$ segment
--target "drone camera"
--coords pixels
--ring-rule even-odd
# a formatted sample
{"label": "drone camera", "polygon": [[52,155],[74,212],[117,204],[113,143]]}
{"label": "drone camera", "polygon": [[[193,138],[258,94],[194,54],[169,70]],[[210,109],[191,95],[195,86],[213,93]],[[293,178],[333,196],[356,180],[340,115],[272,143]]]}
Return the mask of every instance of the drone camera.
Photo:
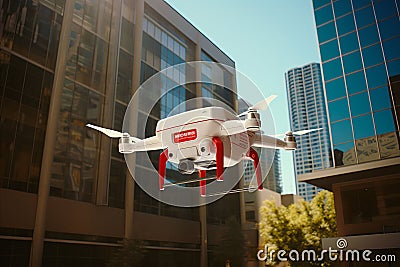
{"label": "drone camera", "polygon": [[192,160],[188,159],[181,159],[178,165],[178,169],[180,173],[185,174],[192,174],[195,170],[194,162]]}

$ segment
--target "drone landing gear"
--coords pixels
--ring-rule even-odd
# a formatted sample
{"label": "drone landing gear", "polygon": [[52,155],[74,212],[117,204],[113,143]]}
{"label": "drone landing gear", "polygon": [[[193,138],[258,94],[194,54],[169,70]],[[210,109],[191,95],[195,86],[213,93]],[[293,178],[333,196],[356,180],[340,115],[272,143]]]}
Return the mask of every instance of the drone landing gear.
{"label": "drone landing gear", "polygon": [[159,161],[159,169],[158,167],[159,175],[159,188],[160,190],[164,190],[165,175],[166,169],[166,164],[168,160],[168,149],[166,149],[160,154]]}
{"label": "drone landing gear", "polygon": [[212,141],[214,145],[216,152],[216,169],[217,181],[223,181],[224,163],[224,155],[223,144],[222,140],[218,137],[213,137]]}
{"label": "drone landing gear", "polygon": [[200,170],[198,171],[199,175],[200,180],[201,178],[200,183],[200,195],[204,197],[206,194],[206,180],[203,179],[206,178],[206,170]]}
{"label": "drone landing gear", "polygon": [[[217,181],[223,181],[224,163],[224,158],[223,143],[219,137],[213,137],[212,141],[216,151],[216,169]],[[205,195],[206,197],[206,179],[205,181],[206,175],[206,170],[199,170],[198,173],[199,173],[200,183],[200,195],[204,197]]]}
{"label": "drone landing gear", "polygon": [[249,151],[247,153],[247,158],[253,161],[254,166],[256,173],[256,177],[258,186],[258,190],[262,190],[263,188],[262,182],[261,169],[260,169],[258,153],[252,148],[250,147]]}
{"label": "drone landing gear", "polygon": [[[224,155],[223,144],[222,140],[218,137],[213,137],[212,141],[216,151],[216,169],[217,181],[223,181],[224,163]],[[164,191],[164,187],[166,168],[166,164],[168,160],[168,149],[166,149],[160,154],[159,161],[159,166],[158,170],[159,174],[159,189]],[[206,177],[206,170],[199,170],[199,178],[201,178],[200,183],[200,192],[203,197],[206,193],[206,180],[202,179]],[[258,161],[258,155],[257,158]]]}

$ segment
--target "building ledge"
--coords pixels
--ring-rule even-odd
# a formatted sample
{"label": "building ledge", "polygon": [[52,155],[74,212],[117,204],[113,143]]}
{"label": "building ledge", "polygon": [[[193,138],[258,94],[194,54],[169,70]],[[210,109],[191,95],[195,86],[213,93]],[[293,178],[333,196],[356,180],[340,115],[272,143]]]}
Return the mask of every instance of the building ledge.
{"label": "building ledge", "polygon": [[327,169],[305,174],[299,175],[297,177],[299,182],[306,182],[325,189],[332,190],[332,184],[350,181],[387,175],[387,174],[400,173],[400,162],[399,157],[395,157],[397,158],[392,158],[365,163]]}

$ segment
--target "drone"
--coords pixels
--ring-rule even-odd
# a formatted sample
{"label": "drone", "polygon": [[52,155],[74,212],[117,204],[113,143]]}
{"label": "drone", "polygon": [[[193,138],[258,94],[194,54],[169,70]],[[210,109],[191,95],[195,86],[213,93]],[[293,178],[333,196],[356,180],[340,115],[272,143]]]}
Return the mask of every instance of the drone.
{"label": "drone", "polygon": [[176,164],[181,174],[191,174],[197,171],[200,179],[200,196],[206,196],[206,172],[210,170],[216,170],[216,181],[223,181],[224,167],[231,167],[246,159],[252,160],[255,168],[258,191],[263,189],[261,172],[258,154],[254,147],[280,149],[292,151],[297,148],[295,135],[301,135],[322,129],[312,129],[293,132],[289,131],[284,134],[283,141],[275,136],[265,135],[262,131],[259,110],[266,110],[271,102],[275,99],[276,95],[271,96],[249,107],[248,110],[236,116],[224,108],[215,106],[200,108],[188,111],[159,120],[156,127],[155,135],[144,139],[140,139],[121,132],[89,124],[87,126],[103,133],[111,138],[119,138],[119,152],[125,154],[141,151],[163,150],[160,155],[158,168],[159,180],[159,189],[164,191],[166,167],[167,161]]}

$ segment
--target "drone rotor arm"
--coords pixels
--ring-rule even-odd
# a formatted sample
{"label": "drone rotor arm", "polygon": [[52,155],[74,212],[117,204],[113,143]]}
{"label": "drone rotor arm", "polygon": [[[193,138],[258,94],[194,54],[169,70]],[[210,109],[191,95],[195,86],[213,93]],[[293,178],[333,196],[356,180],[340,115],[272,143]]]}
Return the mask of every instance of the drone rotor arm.
{"label": "drone rotor arm", "polygon": [[[167,147],[162,144],[162,143],[160,139],[156,136],[153,136],[142,140],[137,138],[131,137],[129,137],[129,142],[121,142],[120,144],[120,152],[124,151],[126,151],[122,153],[130,153],[140,151],[148,151],[164,149]],[[122,147],[123,149],[122,151],[121,149]]]}
{"label": "drone rotor arm", "polygon": [[[296,135],[299,136],[310,133],[316,131],[322,130],[324,128],[313,128],[315,129],[310,129],[302,130],[291,132],[292,135]],[[287,134],[276,134],[271,136],[278,137],[282,137],[286,135]]]}
{"label": "drone rotor arm", "polygon": [[252,146],[257,147],[267,148],[280,149],[286,149],[287,147],[287,143],[284,141],[280,139],[274,137],[272,136],[255,134],[254,139]]}

